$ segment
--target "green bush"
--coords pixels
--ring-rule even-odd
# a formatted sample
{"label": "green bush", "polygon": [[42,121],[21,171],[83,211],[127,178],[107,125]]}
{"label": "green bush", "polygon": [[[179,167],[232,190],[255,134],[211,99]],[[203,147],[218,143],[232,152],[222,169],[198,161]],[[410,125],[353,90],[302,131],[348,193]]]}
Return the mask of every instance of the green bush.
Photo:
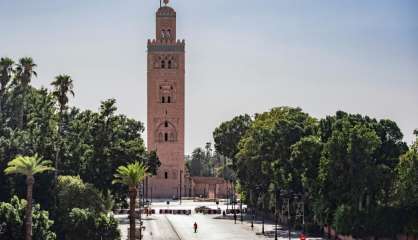
{"label": "green bush", "polygon": [[[15,240],[19,240],[24,239],[24,220],[26,204],[26,200],[20,200],[18,197],[14,196],[9,203],[0,202],[0,239]],[[56,236],[54,232],[52,232],[51,227],[54,222],[49,219],[49,215],[47,211],[41,211],[39,205],[35,205],[33,211],[33,240],[55,240]]]}
{"label": "green bush", "polygon": [[[80,177],[68,176],[60,176],[58,179],[58,186],[57,190],[58,200],[56,227],[57,233],[60,239],[66,238],[65,236],[71,229],[66,228],[64,221],[69,217],[73,222],[70,223],[84,233],[92,230],[86,228],[95,225],[93,224],[86,224],[86,220],[94,220],[87,218],[91,215],[97,216],[106,213],[113,207],[113,196],[108,192],[104,194],[100,193],[93,185],[83,182]],[[74,209],[86,209],[81,212],[74,211]],[[89,213],[90,215],[83,217],[83,213]],[[78,222],[82,222],[79,227]],[[73,213],[73,217],[69,216]]]}
{"label": "green bush", "polygon": [[64,227],[65,237],[66,240],[72,240],[87,239],[96,240],[94,239],[103,240],[117,240],[121,238],[120,233],[118,229],[118,222],[114,217],[103,214],[97,214],[90,211],[86,209],[82,209],[74,208],[69,214],[65,221]]}
{"label": "green bush", "polygon": [[350,206],[344,205],[340,205],[336,210],[334,217],[333,226],[333,227],[339,234],[348,235],[352,234],[353,232],[354,219],[355,217],[352,210]]}
{"label": "green bush", "polygon": [[74,208],[88,209],[91,211],[99,213],[107,210],[105,206],[106,205],[102,195],[93,185],[83,182],[80,177],[68,176],[60,176],[58,179],[58,206],[59,214],[65,214],[69,212]]}

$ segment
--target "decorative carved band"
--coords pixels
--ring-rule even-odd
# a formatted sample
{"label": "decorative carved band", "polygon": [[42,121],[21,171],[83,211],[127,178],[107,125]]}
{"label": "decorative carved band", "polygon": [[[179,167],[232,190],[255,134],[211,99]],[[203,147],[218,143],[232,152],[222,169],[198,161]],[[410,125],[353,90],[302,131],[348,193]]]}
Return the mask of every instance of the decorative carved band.
{"label": "decorative carved band", "polygon": [[177,44],[179,45],[148,45],[148,52],[184,52],[185,50],[185,46],[181,44]]}

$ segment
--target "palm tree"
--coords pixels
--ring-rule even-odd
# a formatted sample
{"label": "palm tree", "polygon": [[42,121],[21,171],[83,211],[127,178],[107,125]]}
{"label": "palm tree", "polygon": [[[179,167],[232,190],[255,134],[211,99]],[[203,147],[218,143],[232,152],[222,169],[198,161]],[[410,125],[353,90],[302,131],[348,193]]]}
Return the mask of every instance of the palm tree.
{"label": "palm tree", "polygon": [[14,159],[8,163],[8,167],[4,170],[5,174],[20,174],[26,176],[27,190],[27,203],[25,217],[25,240],[32,240],[32,198],[33,186],[35,181],[34,176],[35,174],[42,173],[48,171],[55,170],[49,165],[53,163],[50,161],[43,160],[36,155],[31,157],[25,156],[19,156]]}
{"label": "palm tree", "polygon": [[55,181],[56,183],[59,170],[60,156],[61,148],[63,133],[63,114],[65,110],[66,112],[68,101],[69,101],[68,94],[74,96],[73,85],[73,81],[70,76],[66,75],[58,75],[55,79],[51,84],[54,88],[53,93],[52,91],[53,96],[57,99],[59,106],[59,125],[58,129],[59,137],[57,150],[56,154],[55,165]]}
{"label": "palm tree", "polygon": [[[129,216],[130,224],[130,235],[129,240],[135,240],[135,208],[136,198],[138,191],[138,187],[139,183],[143,181],[146,176],[148,175],[147,171],[147,167],[141,163],[135,162],[137,163],[130,164],[126,166],[121,166],[117,169],[117,173],[114,175],[115,179],[113,180],[113,184],[119,183],[128,186],[129,190],[130,206]],[[142,238],[140,229],[140,239]]]}
{"label": "palm tree", "polygon": [[15,62],[11,59],[6,57],[7,58],[1,58],[0,61],[0,118],[1,120],[1,116],[3,107],[3,98],[7,88],[12,76],[12,74],[14,71],[13,67],[14,63]]}
{"label": "palm tree", "polygon": [[17,75],[18,85],[20,92],[20,107],[18,123],[18,126],[21,130],[23,127],[23,120],[26,98],[26,96],[30,82],[31,82],[32,76],[37,76],[37,74],[34,70],[34,69],[37,65],[34,63],[33,59],[29,57],[25,57],[20,59],[16,69]]}

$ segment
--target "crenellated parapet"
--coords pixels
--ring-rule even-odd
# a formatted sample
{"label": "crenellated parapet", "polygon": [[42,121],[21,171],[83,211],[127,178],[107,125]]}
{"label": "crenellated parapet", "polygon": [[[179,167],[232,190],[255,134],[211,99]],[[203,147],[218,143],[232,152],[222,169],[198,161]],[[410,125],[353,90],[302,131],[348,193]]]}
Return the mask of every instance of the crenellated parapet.
{"label": "crenellated parapet", "polygon": [[160,7],[157,11],[156,15],[158,16],[156,17],[174,17],[174,18],[176,17],[176,13],[174,9],[168,6],[162,6],[164,7]]}
{"label": "crenellated parapet", "polygon": [[162,39],[158,40],[154,39],[149,39],[147,44],[148,52],[184,52],[185,50],[185,40],[180,40],[174,41],[167,39]]}

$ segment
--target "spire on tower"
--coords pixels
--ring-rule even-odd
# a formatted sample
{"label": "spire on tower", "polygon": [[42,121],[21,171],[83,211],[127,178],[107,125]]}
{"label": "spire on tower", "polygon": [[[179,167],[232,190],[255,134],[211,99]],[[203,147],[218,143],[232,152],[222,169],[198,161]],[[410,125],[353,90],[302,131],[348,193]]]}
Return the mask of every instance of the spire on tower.
{"label": "spire on tower", "polygon": [[168,5],[169,1],[170,0],[164,0],[164,4],[167,5]]}

